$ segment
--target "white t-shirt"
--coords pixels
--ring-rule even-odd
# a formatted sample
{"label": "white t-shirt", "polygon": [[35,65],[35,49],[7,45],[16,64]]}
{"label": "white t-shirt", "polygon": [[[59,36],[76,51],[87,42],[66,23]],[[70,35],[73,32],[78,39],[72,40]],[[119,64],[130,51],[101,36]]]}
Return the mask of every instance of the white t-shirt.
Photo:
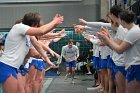
{"label": "white t-shirt", "polygon": [[131,65],[140,65],[140,28],[136,25],[134,25],[127,33],[125,39],[123,40],[129,43],[133,46],[132,47],[126,50],[124,54],[125,54],[126,67],[130,66]]}
{"label": "white t-shirt", "polygon": [[27,37],[26,32],[30,27],[26,25],[22,24],[17,24],[12,27],[12,28],[9,32],[6,39],[5,44],[5,48],[3,54],[0,58],[0,61],[6,64],[16,68],[19,68],[21,64],[22,64],[25,57],[28,52],[29,48],[30,44],[29,46],[29,40],[30,42],[28,35]]}
{"label": "white t-shirt", "polygon": [[[27,62],[24,67],[27,68],[29,68],[29,65],[32,61],[33,57],[29,57],[29,60],[28,58]],[[34,47],[31,42],[30,40],[30,48],[34,48]]]}
{"label": "white t-shirt", "polygon": [[108,56],[110,52],[108,47],[106,46],[101,46],[100,50],[101,48],[100,52],[101,51],[100,53],[101,55],[101,59],[107,59],[107,55]]}
{"label": "white t-shirt", "polygon": [[[112,38],[114,39],[115,35],[116,35],[116,31],[112,30],[109,31]],[[108,51],[111,58],[112,58],[113,52],[113,50],[112,49],[108,47]]]}
{"label": "white t-shirt", "polygon": [[70,49],[68,45],[64,46],[63,45],[62,52],[62,56],[64,56],[71,59],[69,60],[71,61],[75,60],[76,57],[79,56],[79,50],[77,46],[75,45],[71,46],[73,47],[71,48]]}
{"label": "white t-shirt", "polygon": [[94,49],[93,56],[98,57],[99,57],[99,46],[98,45],[94,45]]}
{"label": "white t-shirt", "polygon": [[[113,51],[112,59],[117,66],[125,66],[124,56],[124,52],[123,54],[118,54],[117,52]],[[120,24],[119,26],[116,31],[117,31],[115,36],[114,39],[124,40],[124,38],[127,32],[127,29],[123,28]]]}
{"label": "white t-shirt", "polygon": [[99,57],[99,46],[98,42],[99,44],[99,40],[95,35],[94,38],[91,38],[90,41],[93,45],[93,56],[98,57]]}

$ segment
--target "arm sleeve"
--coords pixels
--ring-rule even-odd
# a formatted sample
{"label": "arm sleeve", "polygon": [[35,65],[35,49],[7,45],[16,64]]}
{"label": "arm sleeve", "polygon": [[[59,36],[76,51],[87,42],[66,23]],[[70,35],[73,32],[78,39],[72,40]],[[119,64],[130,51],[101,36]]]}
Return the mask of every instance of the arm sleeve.
{"label": "arm sleeve", "polygon": [[16,25],[17,29],[21,30],[20,31],[19,30],[20,34],[25,35],[26,33],[31,27],[23,24],[18,24]]}
{"label": "arm sleeve", "polygon": [[120,25],[117,29],[116,32],[117,30],[117,32],[114,38],[121,40],[124,40],[125,35],[126,37],[127,30]]}
{"label": "arm sleeve", "polygon": [[95,39],[92,38],[91,37],[90,42],[97,45],[99,43],[99,39]]}
{"label": "arm sleeve", "polygon": [[86,30],[93,31],[97,31],[101,28],[95,27],[94,27],[86,25],[85,28]]}
{"label": "arm sleeve", "polygon": [[139,38],[140,40],[140,35],[139,31],[131,31],[130,33],[129,31],[124,39],[124,41],[125,41],[131,44],[131,45],[135,45],[134,44]]}
{"label": "arm sleeve", "polygon": [[106,27],[110,30],[112,30],[111,23],[107,23],[99,22],[87,22],[87,26],[89,27],[96,28],[100,29],[102,27]]}
{"label": "arm sleeve", "polygon": [[76,55],[78,58],[79,54],[79,50],[77,46],[76,47]]}
{"label": "arm sleeve", "polygon": [[64,50],[64,47],[62,47],[62,52],[61,50],[62,53],[63,58],[65,54]]}

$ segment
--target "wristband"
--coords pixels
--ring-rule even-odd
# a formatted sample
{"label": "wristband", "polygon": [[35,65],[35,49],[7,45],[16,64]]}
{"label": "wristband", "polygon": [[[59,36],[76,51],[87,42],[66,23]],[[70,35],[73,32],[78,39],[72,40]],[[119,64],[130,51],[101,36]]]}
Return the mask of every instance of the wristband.
{"label": "wristband", "polygon": [[50,43],[54,44],[55,43],[53,39],[52,38],[52,42]]}

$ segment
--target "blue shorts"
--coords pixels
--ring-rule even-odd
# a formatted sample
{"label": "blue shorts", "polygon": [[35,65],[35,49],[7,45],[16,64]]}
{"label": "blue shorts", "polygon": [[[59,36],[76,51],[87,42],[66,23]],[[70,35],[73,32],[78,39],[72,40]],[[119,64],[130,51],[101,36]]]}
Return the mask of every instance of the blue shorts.
{"label": "blue shorts", "polygon": [[110,63],[110,58],[111,58],[109,54],[107,57],[107,68],[110,68],[109,61]]}
{"label": "blue shorts", "polygon": [[140,82],[140,65],[131,65],[130,69],[129,67],[126,74],[126,78],[128,81],[129,82],[134,80],[135,79]]}
{"label": "blue shorts", "polygon": [[76,67],[76,61],[74,60],[70,62],[67,62],[65,63],[66,67]]}
{"label": "blue shorts", "polygon": [[100,69],[104,69],[107,68],[107,59],[100,59]]}
{"label": "blue shorts", "polygon": [[17,79],[18,70],[17,69],[13,67],[8,65],[1,62],[0,63],[0,83],[4,83],[7,78],[11,75],[15,78]]}
{"label": "blue shorts", "polygon": [[94,57],[92,57],[93,63],[93,69],[94,69],[98,70],[99,68],[99,57],[92,56]]}
{"label": "blue shorts", "polygon": [[100,64],[101,60],[101,52],[99,50],[99,62],[98,60],[99,64],[98,62],[99,66],[99,69],[101,69],[101,65],[100,67],[101,63]]}
{"label": "blue shorts", "polygon": [[113,70],[114,66],[115,68],[115,64],[112,59],[113,58],[108,58],[107,62],[108,60],[107,65],[107,67],[112,70]]}
{"label": "blue shorts", "polygon": [[25,76],[27,72],[28,74],[29,70],[29,69],[24,67],[24,65],[21,65],[19,69],[18,70],[19,74],[20,72],[22,76]]}
{"label": "blue shorts", "polygon": [[115,76],[118,71],[120,71],[123,76],[126,77],[126,73],[125,66],[117,66],[115,64],[112,70],[112,76],[114,80],[115,78]]}
{"label": "blue shorts", "polygon": [[46,66],[45,61],[38,59],[33,59],[31,63],[29,65],[29,69],[31,66],[35,66],[35,68],[41,71],[46,68]]}

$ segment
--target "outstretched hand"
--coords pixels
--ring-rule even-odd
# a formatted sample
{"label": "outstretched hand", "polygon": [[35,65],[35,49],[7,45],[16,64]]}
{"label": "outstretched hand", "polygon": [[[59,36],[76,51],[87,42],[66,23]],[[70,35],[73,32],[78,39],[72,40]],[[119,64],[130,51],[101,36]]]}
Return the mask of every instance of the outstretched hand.
{"label": "outstretched hand", "polygon": [[56,67],[56,65],[54,63],[50,62],[47,63],[52,67]]}
{"label": "outstretched hand", "polygon": [[107,27],[105,27],[101,29],[102,33],[109,37],[111,40],[112,38],[112,36],[111,36]]}
{"label": "outstretched hand", "polygon": [[87,25],[87,21],[81,18],[79,18],[79,22],[85,25]]}
{"label": "outstretched hand", "polygon": [[43,58],[45,57],[42,57],[43,60],[47,62],[46,63],[52,67],[56,67],[56,65],[52,62],[50,60],[48,56],[47,57]]}
{"label": "outstretched hand", "polygon": [[108,41],[112,38],[111,37],[109,33],[107,28],[102,28],[100,32],[97,32],[97,35],[101,42],[107,45]]}
{"label": "outstretched hand", "polygon": [[81,33],[85,31],[85,30],[84,26],[80,25],[75,25],[74,28],[76,33]]}
{"label": "outstretched hand", "polygon": [[60,24],[64,21],[64,17],[59,14],[55,14],[57,15],[53,18],[53,20],[56,24]]}
{"label": "outstretched hand", "polygon": [[85,35],[84,38],[89,41],[91,38],[94,38],[89,35]]}

